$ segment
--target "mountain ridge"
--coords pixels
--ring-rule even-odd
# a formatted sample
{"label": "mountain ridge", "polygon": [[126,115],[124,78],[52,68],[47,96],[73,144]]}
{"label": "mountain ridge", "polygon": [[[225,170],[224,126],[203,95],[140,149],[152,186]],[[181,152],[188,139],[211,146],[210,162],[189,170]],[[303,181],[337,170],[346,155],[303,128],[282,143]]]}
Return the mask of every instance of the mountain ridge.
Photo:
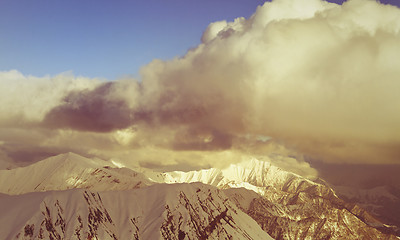
{"label": "mountain ridge", "polygon": [[67,153],[44,159],[29,166],[6,170],[0,170],[0,192],[12,195],[38,191],[63,190],[74,188],[89,188],[95,190],[119,190],[130,189],[150,185],[151,181],[141,174],[130,169],[117,167],[111,163],[97,159],[91,159],[83,157],[74,153]]}
{"label": "mountain ridge", "polygon": [[[132,191],[149,191],[145,189],[159,189],[146,195],[147,200],[139,200],[147,203],[150,207],[144,207],[159,212],[162,205],[169,205],[158,198],[166,186],[189,186],[199,184],[224,192],[228,199],[245,214],[250,216],[267,233],[276,239],[292,239],[314,237],[352,239],[368,239],[374,236],[379,239],[395,239],[393,235],[380,233],[376,228],[383,232],[387,230],[384,224],[373,217],[357,205],[345,202],[336,195],[333,189],[326,185],[323,180],[315,182],[294,173],[288,172],[275,166],[270,162],[259,160],[253,158],[236,164],[232,164],[222,169],[212,168],[186,172],[179,171],[167,172],[155,172],[148,169],[136,169],[120,168],[115,164],[98,159],[89,159],[73,153],[68,153],[43,160],[24,168],[8,170],[0,170],[0,193],[19,195],[31,192],[55,193],[72,190],[86,191],[99,196],[110,195],[113,203],[118,204],[117,209],[124,208],[133,208],[127,202],[117,200],[118,195]],[[170,200],[174,203],[179,202],[177,207],[186,213],[175,213],[169,212],[171,219],[175,219],[173,225],[174,232],[170,227],[164,228],[166,236],[179,237],[179,232],[174,231],[183,223],[176,219],[188,214],[191,210],[184,207],[190,201],[202,201],[198,196],[192,195],[195,199],[187,198],[180,198],[178,191]],[[116,235],[114,227],[107,225],[100,231],[111,232]],[[20,179],[27,179],[30,173],[33,173],[30,184],[26,184]],[[160,221],[154,218],[146,220],[150,225]],[[218,221],[226,217],[224,211],[220,211]],[[100,207],[100,211],[104,216],[108,215]],[[198,233],[198,237],[203,238],[205,233]],[[28,232],[32,223],[26,223]],[[229,224],[221,228],[226,232]],[[89,224],[85,223],[83,228],[88,228]],[[47,213],[42,208],[41,212]],[[91,229],[85,229],[86,233]]]}
{"label": "mountain ridge", "polygon": [[[213,187],[198,183],[190,184],[159,184],[139,189],[120,191],[94,192],[83,189],[34,193],[0,198],[0,206],[6,206],[5,202],[12,198],[14,202],[25,202],[26,198],[33,199],[28,206],[23,204],[18,205],[26,214],[19,215],[27,222],[22,221],[14,231],[6,232],[13,227],[7,227],[10,223],[14,225],[12,219],[0,218],[0,222],[3,227],[0,231],[0,236],[7,236],[6,239],[85,239],[89,238],[108,239],[183,239],[182,236],[186,236],[192,239],[202,239],[206,236],[222,239],[272,239],[261,229],[257,223],[231,203],[221,191]],[[7,211],[2,208],[4,216],[13,216],[18,209],[14,208]]]}

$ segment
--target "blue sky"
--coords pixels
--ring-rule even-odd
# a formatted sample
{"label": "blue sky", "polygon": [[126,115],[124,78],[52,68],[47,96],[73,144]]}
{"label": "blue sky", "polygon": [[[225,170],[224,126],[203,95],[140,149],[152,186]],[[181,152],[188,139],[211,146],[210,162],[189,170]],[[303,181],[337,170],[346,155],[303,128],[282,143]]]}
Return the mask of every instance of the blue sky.
{"label": "blue sky", "polygon": [[111,80],[126,76],[138,76],[138,71],[141,66],[156,58],[167,59],[182,55],[190,48],[199,44],[202,33],[209,23],[220,20],[226,20],[230,21],[239,16],[249,17],[264,0],[204,0],[200,1],[190,0],[145,0],[136,1],[70,0],[66,1],[44,0],[31,1],[27,0],[1,0],[0,5],[0,71],[15,69],[25,74],[37,76],[52,75],[67,71],[71,71],[76,75],[105,78]]}

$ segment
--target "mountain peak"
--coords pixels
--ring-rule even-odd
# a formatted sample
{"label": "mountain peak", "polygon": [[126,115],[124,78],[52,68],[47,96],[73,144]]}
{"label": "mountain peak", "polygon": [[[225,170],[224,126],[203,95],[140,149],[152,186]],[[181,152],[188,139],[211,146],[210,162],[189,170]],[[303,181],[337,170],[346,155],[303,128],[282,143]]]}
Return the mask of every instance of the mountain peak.
{"label": "mountain peak", "polygon": [[143,175],[129,169],[112,168],[115,166],[103,160],[87,158],[74,153],[68,152],[42,160],[26,167],[9,170],[0,170],[0,192],[10,194],[19,194],[36,191],[59,190],[63,190],[73,188],[86,188],[98,190],[130,189],[145,185],[149,182]]}
{"label": "mountain peak", "polygon": [[88,158],[72,152],[66,152],[68,153],[64,153],[51,157],[47,158],[41,161],[39,161],[48,166],[56,164],[57,166],[69,164],[67,165],[78,165],[82,167],[101,167],[110,165],[105,161],[98,159],[96,159]]}
{"label": "mountain peak", "polygon": [[229,166],[223,169],[212,168],[186,172],[178,171],[163,173],[163,179],[158,180],[161,182],[174,183],[200,182],[222,188],[232,187],[237,188],[245,188],[262,194],[264,192],[263,188],[278,184],[282,185],[290,179],[297,177],[303,179],[299,176],[285,171],[271,164],[271,162],[255,159],[257,158],[251,158],[241,162],[229,165]]}

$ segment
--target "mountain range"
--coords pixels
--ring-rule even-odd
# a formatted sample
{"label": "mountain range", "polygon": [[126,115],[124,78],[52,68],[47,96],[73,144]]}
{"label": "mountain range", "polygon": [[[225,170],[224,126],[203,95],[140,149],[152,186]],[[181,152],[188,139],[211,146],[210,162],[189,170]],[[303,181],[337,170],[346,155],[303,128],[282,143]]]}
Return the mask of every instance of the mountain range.
{"label": "mountain range", "polygon": [[121,168],[118,164],[94,158],[88,158],[72,153],[67,153],[45,159],[28,166],[0,171],[0,239],[174,239],[364,239],[398,239],[390,228],[358,205],[341,199],[322,179],[312,180],[276,167],[270,162],[253,158],[221,169],[214,168],[185,172],[180,171],[166,172],[158,172],[143,168]]}

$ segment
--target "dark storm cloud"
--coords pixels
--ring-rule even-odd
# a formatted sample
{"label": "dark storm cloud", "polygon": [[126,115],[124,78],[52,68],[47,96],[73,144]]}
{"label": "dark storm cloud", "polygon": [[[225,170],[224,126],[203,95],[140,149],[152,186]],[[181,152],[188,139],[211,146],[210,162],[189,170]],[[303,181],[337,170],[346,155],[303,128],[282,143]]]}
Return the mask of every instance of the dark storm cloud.
{"label": "dark storm cloud", "polygon": [[103,84],[92,90],[78,91],[72,92],[65,97],[60,105],[50,110],[44,119],[44,124],[47,126],[59,128],[68,128],[83,131],[108,132],[117,129],[126,128],[132,124],[132,115],[131,110],[124,99],[117,99],[109,97],[114,83],[109,82]]}

